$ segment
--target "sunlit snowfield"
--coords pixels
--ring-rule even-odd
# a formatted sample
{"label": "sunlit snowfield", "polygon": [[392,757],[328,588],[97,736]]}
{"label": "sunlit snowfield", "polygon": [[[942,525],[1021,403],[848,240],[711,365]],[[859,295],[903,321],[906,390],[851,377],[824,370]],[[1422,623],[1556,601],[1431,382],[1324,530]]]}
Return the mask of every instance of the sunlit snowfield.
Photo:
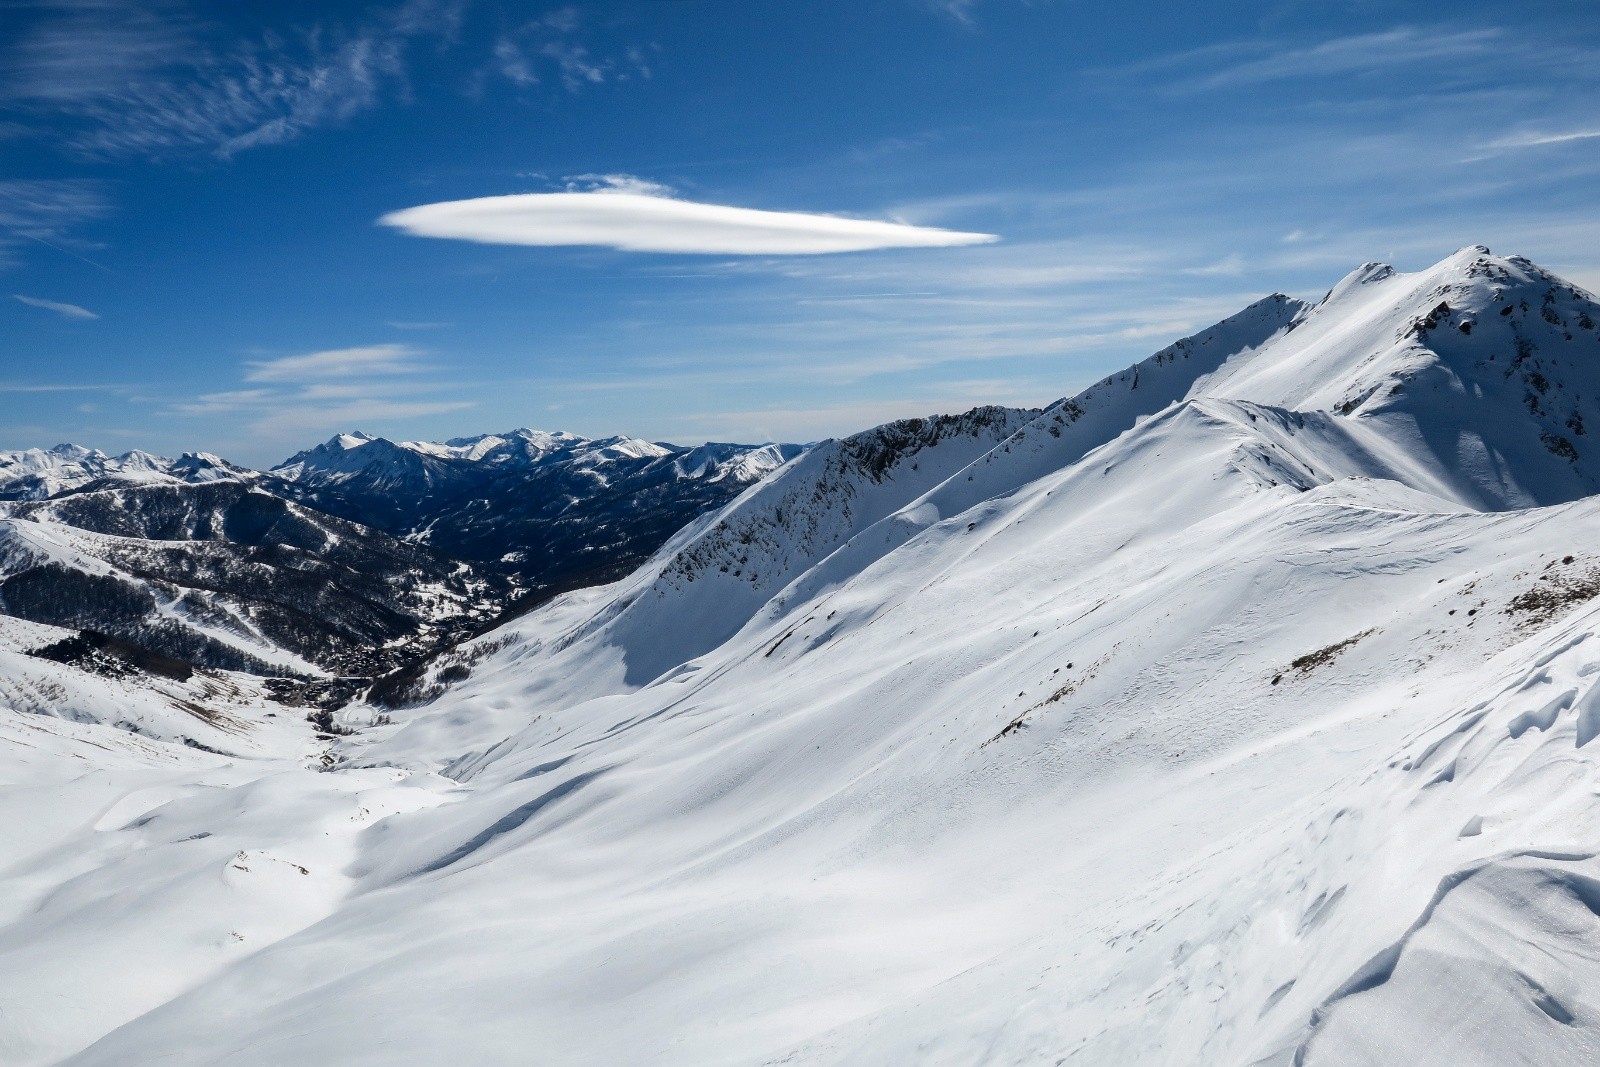
{"label": "sunlit snowfield", "polygon": [[1,618],[0,1059],[9,1064],[781,1063],[1582,1064],[1600,1055],[1600,780],[1599,591],[1600,472],[1588,441],[1600,424],[1600,307],[1526,261],[1472,248],[1416,275],[1364,265],[1315,305],[1274,296],[1039,414],[996,408],[884,427],[816,446],[675,538],[630,578],[566,596],[446,656],[429,674],[453,679],[431,703],[387,713],[356,703],[339,714],[354,734],[324,742],[240,675],[196,675],[191,681],[97,678],[25,655],[49,629]]}

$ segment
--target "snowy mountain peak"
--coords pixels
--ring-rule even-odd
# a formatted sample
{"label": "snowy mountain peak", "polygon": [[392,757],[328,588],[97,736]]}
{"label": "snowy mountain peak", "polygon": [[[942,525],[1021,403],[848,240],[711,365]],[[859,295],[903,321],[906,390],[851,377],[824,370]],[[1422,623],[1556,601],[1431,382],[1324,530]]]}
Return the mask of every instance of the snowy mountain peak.
{"label": "snowy mountain peak", "polygon": [[1352,273],[1286,335],[1260,350],[1236,355],[1192,392],[1299,410],[1324,410],[1355,418],[1445,482],[1462,504],[1493,509],[1572,500],[1600,489],[1600,460],[1585,440],[1600,418],[1600,309],[1588,294],[1519,257],[1501,257],[1474,245],[1421,272],[1403,273],[1369,264]]}
{"label": "snowy mountain peak", "polygon": [[1393,267],[1388,264],[1375,261],[1364,263],[1348,274],[1330,290],[1321,303],[1326,304],[1338,301],[1351,292],[1363,286],[1382,281],[1392,276],[1396,273]]}
{"label": "snowy mountain peak", "polygon": [[421,462],[422,455],[386,439],[360,432],[340,434],[309,450],[298,453],[271,469],[272,473],[291,480],[338,480],[353,474],[364,473],[383,479],[387,484],[396,485],[408,479],[426,478],[427,473]]}
{"label": "snowy mountain peak", "polygon": [[105,458],[106,454],[97,449],[89,448],[68,442],[63,442],[45,450],[48,455],[68,460],[81,460],[89,458]]}
{"label": "snowy mountain peak", "polygon": [[254,474],[211,453],[199,452],[185,452],[176,460],[167,465],[167,471],[174,477],[187,482],[196,483],[219,480],[250,479]]}
{"label": "snowy mountain peak", "polygon": [[532,460],[553,453],[587,444],[587,439],[564,431],[545,431],[526,428],[519,428],[506,432],[454,438],[441,442],[407,441],[401,446],[428,455],[494,464]]}
{"label": "snowy mountain peak", "polygon": [[136,449],[114,457],[100,450],[64,443],[48,449],[31,449],[0,453],[0,500],[23,500],[42,499],[110,476],[141,477],[165,475],[171,461]]}

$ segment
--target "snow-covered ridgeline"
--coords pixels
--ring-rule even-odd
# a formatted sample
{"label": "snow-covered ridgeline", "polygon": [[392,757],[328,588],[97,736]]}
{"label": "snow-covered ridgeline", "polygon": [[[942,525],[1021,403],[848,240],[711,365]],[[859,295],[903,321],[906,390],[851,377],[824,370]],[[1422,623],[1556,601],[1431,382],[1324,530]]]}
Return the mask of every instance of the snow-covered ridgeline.
{"label": "snow-covered ridgeline", "polygon": [[[441,662],[436,699],[337,743],[342,770],[313,776],[291,762],[165,770],[102,734],[56,735],[28,756],[27,787],[0,796],[20,814],[60,804],[6,882],[0,970],[0,1051],[18,1063],[131,1063],[425,1062],[678,1063],[1584,1063],[1600,1045],[1600,825],[1593,802],[1600,734],[1600,571],[1588,432],[1600,380],[1600,331],[1588,296],[1524,262],[1470,249],[1418,275],[1362,267],[1314,307],[1278,297],[1041,413],[987,409],[826,442],[678,534],[627,580],[562,597]],[[79,966],[91,939],[158,976]],[[84,756],[112,770],[78,776]]]}

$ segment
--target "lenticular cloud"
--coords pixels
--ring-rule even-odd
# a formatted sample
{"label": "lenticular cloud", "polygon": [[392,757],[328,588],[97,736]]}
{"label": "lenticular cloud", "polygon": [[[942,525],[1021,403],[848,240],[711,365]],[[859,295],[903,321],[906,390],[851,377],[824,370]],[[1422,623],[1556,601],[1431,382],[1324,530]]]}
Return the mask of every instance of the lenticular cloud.
{"label": "lenticular cloud", "polygon": [[761,210],[693,202],[665,197],[604,190],[496,196],[423,205],[387,214],[378,221],[416,236],[459,239],[482,243],[540,246],[587,245],[642,252],[738,255],[804,255],[900,248],[959,246],[994,242],[997,236],[827,215]]}

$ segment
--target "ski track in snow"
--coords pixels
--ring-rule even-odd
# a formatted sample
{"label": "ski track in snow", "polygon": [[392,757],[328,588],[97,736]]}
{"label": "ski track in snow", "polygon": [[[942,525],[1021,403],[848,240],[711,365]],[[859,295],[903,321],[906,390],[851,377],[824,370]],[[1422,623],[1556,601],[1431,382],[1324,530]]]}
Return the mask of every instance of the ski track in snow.
{"label": "ski track in snow", "polygon": [[1580,427],[1600,425],[1600,332],[1590,298],[1522,261],[1470,248],[1419,275],[1363,266],[1315,307],[1277,296],[1037,414],[990,408],[823,443],[684,530],[623,582],[570,594],[454,653],[438,667],[468,674],[432,702],[375,725],[376,708],[347,707],[332,769],[292,713],[267,719],[247,680],[231,680],[247,730],[192,727],[213,752],[173,744],[177,690],[83,675],[24,655],[49,628],[0,627],[0,1061],[9,1064],[555,1063],[706,1064],[1552,1064],[1600,1059],[1600,566],[1597,468]]}

